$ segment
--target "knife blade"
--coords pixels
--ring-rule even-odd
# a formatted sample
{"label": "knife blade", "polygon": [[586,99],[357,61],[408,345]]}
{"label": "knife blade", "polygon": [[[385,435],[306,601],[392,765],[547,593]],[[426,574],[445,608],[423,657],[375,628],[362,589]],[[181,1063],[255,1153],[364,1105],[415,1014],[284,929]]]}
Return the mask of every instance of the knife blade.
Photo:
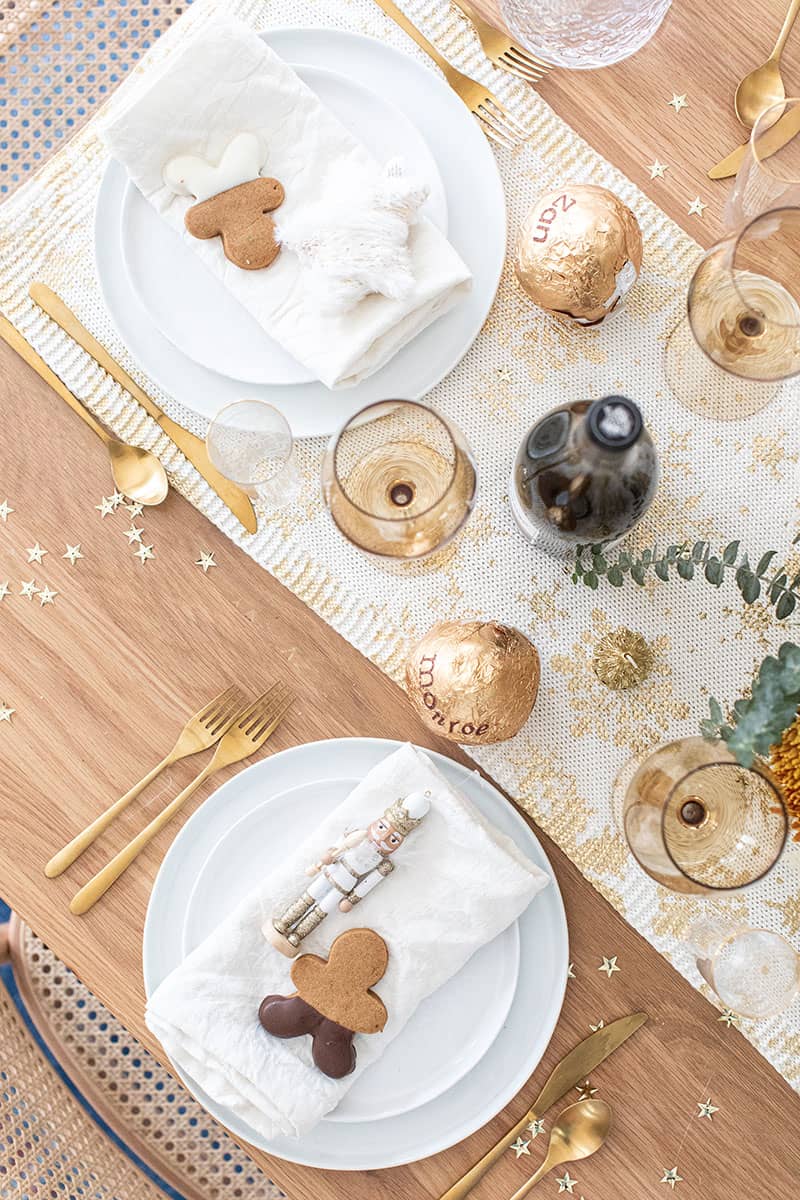
{"label": "knife blade", "polygon": [[[796,106],[786,113],[759,137],[759,158],[766,158],[780,150],[800,132],[800,106]],[[750,145],[748,140],[720,161],[707,172],[710,179],[721,179],[736,175]]]}
{"label": "knife blade", "polygon": [[76,316],[54,291],[42,283],[34,282],[29,286],[29,294],[32,300],[96,361],[112,378],[131,394],[172,440],[249,533],[256,533],[257,521],[252,502],[245,491],[227,479],[213,467],[203,440],[186,430],[166,415],[82,324]]}
{"label": "knife blade", "polygon": [[438,1200],[463,1200],[479,1180],[504,1153],[511,1144],[525,1129],[528,1124],[537,1119],[564,1095],[582,1081],[647,1021],[647,1014],[641,1012],[628,1015],[595,1032],[581,1042],[560,1061],[551,1073],[534,1104],[515,1126],[503,1136],[487,1154],[441,1196]]}

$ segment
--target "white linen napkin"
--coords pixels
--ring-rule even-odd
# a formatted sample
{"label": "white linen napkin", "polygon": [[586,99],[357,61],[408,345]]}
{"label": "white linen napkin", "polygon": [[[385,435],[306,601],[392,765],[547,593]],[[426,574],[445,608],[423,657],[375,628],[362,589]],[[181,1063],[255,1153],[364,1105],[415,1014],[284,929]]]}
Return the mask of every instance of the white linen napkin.
{"label": "white linen napkin", "polygon": [[[421,1001],[453,976],[476,950],[512,923],[550,879],[505,836],[488,823],[468,799],[451,787],[425,754],[408,743],[380,762],[333,812],[299,845],[296,853],[240,904],[236,910],[164,980],[149,999],[146,1021],[172,1060],[218,1101],[266,1137],[305,1134],[328,1112],[401,1031]],[[347,928],[368,927],[382,935],[390,951],[386,974],[374,987],[389,1012],[383,1033],[356,1036],[357,1066],[354,1073],[338,1081],[324,1076],[312,1063],[310,1038],[277,1039],[260,1027],[257,1010],[266,994],[292,994],[291,961],[266,942],[260,925],[305,889],[304,870],[348,830],[364,827],[396,799],[425,788],[433,793],[430,811],[396,853],[395,870],[348,915],[333,912],[303,941],[302,950],[326,957],[333,939]]]}
{"label": "white linen napkin", "polygon": [[101,132],[106,145],[145,197],[262,326],[267,333],[330,388],[353,385],[380,369],[393,355],[469,290],[471,273],[444,236],[423,216],[409,227],[409,251],[415,286],[403,300],[370,294],[347,313],[323,313],[310,295],[296,254],[284,248],[270,267],[262,270],[241,270],[224,257],[220,239],[198,240],[185,231],[184,216],[194,199],[174,194],[162,179],[165,165],[177,155],[199,155],[216,164],[236,133],[254,133],[268,150],[262,174],[279,179],[285,190],[285,201],[272,217],[295,226],[322,201],[331,170],[352,167],[353,175],[379,166],[288,66],[247,25],[220,17],[171,55],[156,79],[148,74],[127,105],[108,120]]}

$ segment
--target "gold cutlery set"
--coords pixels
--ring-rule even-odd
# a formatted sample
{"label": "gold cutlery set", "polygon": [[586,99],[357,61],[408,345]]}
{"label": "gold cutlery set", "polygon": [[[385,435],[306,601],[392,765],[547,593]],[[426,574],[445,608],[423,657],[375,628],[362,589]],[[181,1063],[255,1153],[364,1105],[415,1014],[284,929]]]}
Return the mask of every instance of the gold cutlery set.
{"label": "gold cutlery set", "polygon": [[169,753],[135,785],[51,858],[45,867],[45,874],[51,878],[61,875],[110,825],[147,786],[167,767],[180,760],[216,746],[213,758],[177,796],[74,895],[69,908],[75,915],[87,912],[121,875],[145,847],[177,814],[185,802],[205,780],[223,768],[244,760],[259,750],[278,727],[294,701],[293,693],[284,683],[275,683],[252,703],[247,703],[239,687],[231,686],[217,696],[187,722]]}

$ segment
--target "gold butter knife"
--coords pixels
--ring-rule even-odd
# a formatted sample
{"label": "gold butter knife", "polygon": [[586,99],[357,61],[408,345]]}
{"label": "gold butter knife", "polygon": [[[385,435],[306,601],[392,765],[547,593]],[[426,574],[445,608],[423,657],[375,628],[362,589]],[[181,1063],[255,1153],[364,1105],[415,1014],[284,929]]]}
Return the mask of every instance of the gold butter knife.
{"label": "gold butter knife", "polygon": [[29,289],[30,298],[70,336],[118,383],[131,394],[172,440],[249,533],[255,533],[257,529],[256,515],[250,498],[242,489],[219,473],[211,464],[205,444],[200,438],[186,430],[166,415],[82,324],[76,316],[52,289],[41,283],[33,282]]}
{"label": "gold butter knife", "polygon": [[570,1090],[587,1078],[593,1070],[609,1056],[647,1021],[646,1013],[635,1013],[619,1019],[592,1034],[565,1056],[552,1072],[534,1104],[515,1126],[510,1130],[463,1176],[442,1195],[438,1200],[463,1200],[482,1177],[502,1156],[508,1148],[532,1121],[537,1119]]}
{"label": "gold butter knife", "polygon": [[[766,158],[780,150],[800,132],[800,105],[785,114],[772,126],[759,137],[759,158]],[[750,145],[748,140],[710,169],[707,176],[712,179],[721,179],[736,175]]]}

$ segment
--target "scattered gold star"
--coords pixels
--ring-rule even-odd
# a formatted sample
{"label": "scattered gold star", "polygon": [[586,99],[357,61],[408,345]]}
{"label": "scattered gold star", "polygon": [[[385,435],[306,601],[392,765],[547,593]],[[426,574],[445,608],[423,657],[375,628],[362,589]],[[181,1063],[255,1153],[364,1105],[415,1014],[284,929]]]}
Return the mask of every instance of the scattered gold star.
{"label": "scattered gold star", "polygon": [[116,489],[110,498],[110,502],[115,510],[123,503],[125,499],[124,495],[117,490]]}
{"label": "scattered gold star", "polygon": [[214,561],[213,552],[200,551],[200,558],[195,561],[195,565],[200,566],[205,575],[210,568],[217,567],[218,564]]}
{"label": "scattered gold star", "polygon": [[135,553],[135,556],[139,558],[143,566],[147,560],[155,557],[152,545],[141,544]]}
{"label": "scattered gold star", "polygon": [[517,1159],[518,1159],[523,1155],[529,1155],[529,1141],[524,1140],[520,1135],[510,1146],[510,1149],[514,1151]]}
{"label": "scattered gold star", "polygon": [[591,1085],[591,1081],[587,1078],[583,1084],[577,1085],[575,1090],[580,1093],[580,1099],[591,1099],[599,1090]]}
{"label": "scattered gold star", "polygon": [[690,202],[687,212],[688,215],[696,215],[702,217],[704,210],[707,205],[697,196],[694,200]]}
{"label": "scattered gold star", "polygon": [[597,1032],[605,1027],[603,1018],[602,1020],[601,1018],[597,1024],[589,1024],[589,1027],[592,1032]]}
{"label": "scattered gold star", "polygon": [[574,963],[570,962],[568,966],[567,978],[573,980],[577,978],[574,971]]}
{"label": "scattered gold star", "polygon": [[66,543],[66,552],[62,557],[69,560],[70,565],[74,566],[77,560],[81,559],[84,557],[81,552],[81,545],[79,544],[72,546]]}
{"label": "scattered gold star", "polygon": [[705,1118],[712,1120],[713,1114],[718,1112],[719,1108],[713,1105],[710,1098],[705,1103],[701,1102],[696,1102],[699,1109],[698,1117]]}
{"label": "scattered gold star", "polygon": [[100,505],[95,506],[96,510],[100,512],[103,519],[108,515],[114,514],[115,506],[112,499],[103,497]]}
{"label": "scattered gold star", "polygon": [[49,588],[46,584],[45,587],[39,591],[39,601],[41,606],[53,603],[54,599],[58,594],[58,592]]}
{"label": "scattered gold star", "polygon": [[659,1182],[669,1184],[672,1190],[674,1191],[676,1184],[683,1181],[677,1172],[677,1166],[665,1171],[664,1176]]}
{"label": "scattered gold star", "polygon": [[510,382],[512,378],[512,371],[507,367],[502,367],[497,369],[497,377],[499,382],[504,383]]}
{"label": "scattered gold star", "polygon": [[718,1018],[719,1022],[725,1023],[727,1028],[738,1025],[740,1017],[731,1010],[726,1007]]}
{"label": "scattered gold star", "polygon": [[621,968],[617,964],[617,957],[616,955],[610,958],[604,956],[602,963],[598,969],[600,971],[606,973],[609,979],[616,972],[620,972]]}
{"label": "scattered gold star", "polygon": [[683,108],[688,107],[688,103],[687,94],[680,95],[673,93],[672,99],[666,102],[674,108],[676,113],[679,113]]}
{"label": "scattered gold star", "polygon": [[9,581],[7,580],[0,583],[0,603],[9,593],[10,595]]}
{"label": "scattered gold star", "polygon": [[26,550],[28,563],[37,562],[35,563],[42,564],[43,556],[48,552],[43,549],[37,541],[34,546]]}
{"label": "scattered gold star", "polygon": [[662,163],[656,158],[653,163],[649,165],[650,176],[651,180],[658,178],[663,178],[665,172],[668,168],[668,165]]}
{"label": "scattered gold star", "polygon": [[0,705],[0,721],[11,723],[11,718],[14,714],[16,710],[4,704]]}
{"label": "scattered gold star", "polygon": [[544,1121],[539,1119],[535,1119],[527,1125],[526,1129],[531,1135],[531,1139],[534,1139],[544,1132]]}
{"label": "scattered gold star", "polygon": [[23,582],[21,586],[20,595],[32,600],[35,594],[36,594],[40,591],[36,586],[35,579],[28,582]]}
{"label": "scattered gold star", "polygon": [[566,1192],[574,1195],[573,1190],[577,1180],[571,1179],[568,1171],[565,1171],[564,1177],[556,1181],[559,1186],[559,1193]]}
{"label": "scattered gold star", "polygon": [[138,502],[131,502],[125,505],[124,505],[132,520],[141,515],[143,511],[143,505]]}
{"label": "scattered gold star", "polygon": [[5,524],[9,515],[15,511],[8,503],[7,499],[0,504],[0,518]]}
{"label": "scattered gold star", "polygon": [[128,540],[130,546],[135,542],[141,544],[142,536],[144,531],[144,527],[136,527],[133,523],[130,528],[124,531],[124,535]]}

